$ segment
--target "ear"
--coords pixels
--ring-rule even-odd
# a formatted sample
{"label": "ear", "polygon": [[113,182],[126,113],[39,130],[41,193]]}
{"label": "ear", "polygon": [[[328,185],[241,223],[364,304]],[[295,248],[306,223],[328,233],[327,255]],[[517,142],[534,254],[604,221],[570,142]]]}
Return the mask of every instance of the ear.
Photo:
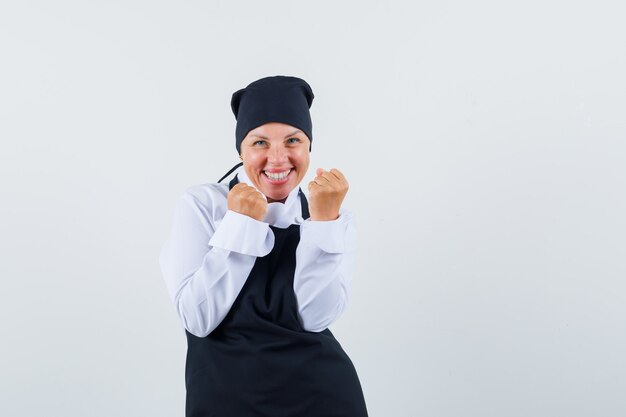
{"label": "ear", "polygon": [[244,92],[245,92],[245,88],[243,88],[233,93],[231,100],[231,108],[236,119],[238,116],[238,112],[240,103]]}

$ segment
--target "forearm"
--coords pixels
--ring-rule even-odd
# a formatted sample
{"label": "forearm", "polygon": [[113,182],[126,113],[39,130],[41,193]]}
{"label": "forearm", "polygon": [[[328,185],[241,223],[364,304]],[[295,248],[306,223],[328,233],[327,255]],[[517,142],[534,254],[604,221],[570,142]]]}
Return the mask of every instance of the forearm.
{"label": "forearm", "polygon": [[184,194],[177,205],[170,237],[162,249],[159,260],[169,294],[184,327],[192,334],[202,337],[207,335],[217,327],[228,313],[245,282],[258,256],[264,256],[271,251],[274,243],[274,236],[268,225],[241,214],[229,211],[215,221],[192,195]]}
{"label": "forearm", "polygon": [[348,214],[344,214],[345,218],[340,218],[333,222],[303,224],[300,243],[296,252],[297,259],[294,280],[294,290],[298,303],[298,311],[304,330],[317,332],[322,331],[338,319],[347,307],[351,287],[354,259],[356,248],[356,229],[353,218]]}
{"label": "forearm", "polygon": [[204,337],[213,331],[222,321],[228,313],[241,290],[254,264],[256,257],[227,251],[220,248],[212,248],[205,256],[199,269],[189,276],[181,279],[172,297],[180,320],[187,331],[199,337]]}

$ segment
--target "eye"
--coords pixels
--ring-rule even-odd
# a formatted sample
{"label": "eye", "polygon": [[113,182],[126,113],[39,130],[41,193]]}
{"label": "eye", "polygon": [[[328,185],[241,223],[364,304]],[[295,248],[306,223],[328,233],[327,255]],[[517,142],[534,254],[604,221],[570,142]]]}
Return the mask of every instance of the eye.
{"label": "eye", "polygon": [[289,141],[293,141],[292,140],[296,142],[289,142],[291,143],[295,143],[300,142],[302,141],[298,138],[291,138],[287,140]]}
{"label": "eye", "polygon": [[254,142],[253,141],[253,146],[256,146],[256,144],[260,143],[264,144],[266,142],[263,140],[258,140]]}

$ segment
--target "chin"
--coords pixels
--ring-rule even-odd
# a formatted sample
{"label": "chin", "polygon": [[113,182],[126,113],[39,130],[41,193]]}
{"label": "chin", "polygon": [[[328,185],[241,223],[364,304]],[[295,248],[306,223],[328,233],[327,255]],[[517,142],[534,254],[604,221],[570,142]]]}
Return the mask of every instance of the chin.
{"label": "chin", "polygon": [[265,196],[269,199],[276,201],[280,201],[285,199],[288,197],[289,193],[282,194],[278,194],[266,193]]}
{"label": "chin", "polygon": [[298,186],[293,180],[279,186],[273,186],[269,184],[262,180],[261,186],[259,189],[267,198],[271,198],[273,200],[282,200],[288,197],[288,195]]}

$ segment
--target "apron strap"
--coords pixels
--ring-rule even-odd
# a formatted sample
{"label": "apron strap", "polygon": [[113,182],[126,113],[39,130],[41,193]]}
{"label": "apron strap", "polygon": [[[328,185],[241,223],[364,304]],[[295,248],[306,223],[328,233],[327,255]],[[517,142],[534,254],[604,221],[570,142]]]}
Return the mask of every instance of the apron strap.
{"label": "apron strap", "polygon": [[227,177],[235,170],[239,167],[243,165],[243,162],[240,162],[228,171],[218,182],[218,183],[222,183],[220,182]]}
{"label": "apron strap", "polygon": [[301,188],[299,188],[299,193],[298,193],[300,197],[302,212],[302,218],[305,220],[309,218],[310,216],[308,205],[308,201],[307,201],[306,197]]}
{"label": "apron strap", "polygon": [[237,175],[235,175],[235,176],[229,183],[229,192],[239,181]]}

